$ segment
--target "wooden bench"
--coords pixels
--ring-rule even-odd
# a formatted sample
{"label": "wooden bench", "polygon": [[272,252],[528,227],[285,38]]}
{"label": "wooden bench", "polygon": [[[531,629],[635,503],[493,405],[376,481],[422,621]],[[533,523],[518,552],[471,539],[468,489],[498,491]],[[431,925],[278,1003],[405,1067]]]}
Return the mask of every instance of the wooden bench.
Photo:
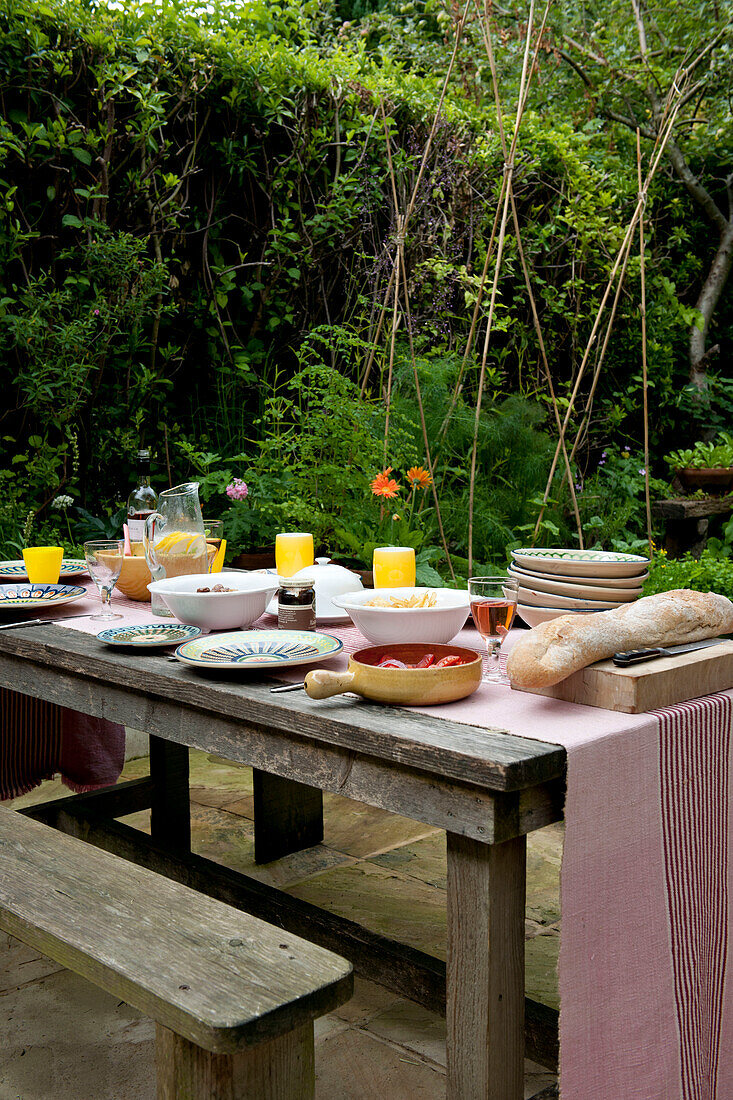
{"label": "wooden bench", "polygon": [[341,957],[238,910],[0,806],[0,928],[156,1020],[157,1100],[305,1100],[314,1094],[313,1020],[349,999],[353,986],[352,966]]}

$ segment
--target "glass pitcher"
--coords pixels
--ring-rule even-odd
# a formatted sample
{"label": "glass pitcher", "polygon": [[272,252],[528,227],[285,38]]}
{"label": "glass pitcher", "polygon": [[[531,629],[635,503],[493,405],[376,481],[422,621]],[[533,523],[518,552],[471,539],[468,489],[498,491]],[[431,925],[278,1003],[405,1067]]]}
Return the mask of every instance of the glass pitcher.
{"label": "glass pitcher", "polygon": [[[158,510],[149,515],[145,523],[143,542],[146,560],[153,580],[191,574],[208,572],[208,558],[204,524],[198,496],[199,483],[185,483],[159,493]],[[151,598],[151,612],[156,615],[173,617],[159,594],[152,593]]]}

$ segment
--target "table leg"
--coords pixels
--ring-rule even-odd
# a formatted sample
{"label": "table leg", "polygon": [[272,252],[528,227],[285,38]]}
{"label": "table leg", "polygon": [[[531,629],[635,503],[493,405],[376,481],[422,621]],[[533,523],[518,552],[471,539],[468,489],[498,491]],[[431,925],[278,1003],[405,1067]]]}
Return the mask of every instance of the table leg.
{"label": "table leg", "polygon": [[253,774],[255,840],[255,863],[264,863],[317,844],[323,840],[323,795],[321,790],[296,781],[283,778],[255,768]]}
{"label": "table leg", "polygon": [[521,837],[490,846],[450,832],[447,837],[447,907],[448,913],[447,980],[448,1100],[521,1100],[523,1093],[524,1032],[524,927],[526,880],[526,837]]}
{"label": "table leg", "polygon": [[159,846],[178,851],[190,851],[191,840],[189,785],[189,747],[151,735],[150,740],[150,775],[153,785],[151,808],[151,836]]}

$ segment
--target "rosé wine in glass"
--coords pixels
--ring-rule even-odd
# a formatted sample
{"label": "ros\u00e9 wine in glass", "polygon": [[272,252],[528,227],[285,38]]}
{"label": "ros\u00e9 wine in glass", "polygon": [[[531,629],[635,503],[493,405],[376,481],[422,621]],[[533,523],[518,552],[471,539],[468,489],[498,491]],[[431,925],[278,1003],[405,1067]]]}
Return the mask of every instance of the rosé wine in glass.
{"label": "ros\u00e9 wine in glass", "polygon": [[469,577],[468,584],[471,611],[475,625],[487,646],[487,655],[484,679],[491,682],[508,683],[500,671],[499,656],[501,644],[511,628],[516,612],[518,583],[507,576]]}

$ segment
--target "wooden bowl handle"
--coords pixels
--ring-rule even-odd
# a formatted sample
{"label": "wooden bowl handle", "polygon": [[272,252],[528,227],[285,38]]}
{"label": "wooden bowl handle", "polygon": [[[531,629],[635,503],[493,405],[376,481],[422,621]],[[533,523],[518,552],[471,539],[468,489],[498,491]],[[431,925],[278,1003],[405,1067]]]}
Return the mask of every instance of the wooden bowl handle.
{"label": "wooden bowl handle", "polygon": [[353,690],[355,676],[353,672],[338,673],[323,669],[308,672],[305,678],[305,689],[308,696],[314,699],[325,699],[335,695]]}

